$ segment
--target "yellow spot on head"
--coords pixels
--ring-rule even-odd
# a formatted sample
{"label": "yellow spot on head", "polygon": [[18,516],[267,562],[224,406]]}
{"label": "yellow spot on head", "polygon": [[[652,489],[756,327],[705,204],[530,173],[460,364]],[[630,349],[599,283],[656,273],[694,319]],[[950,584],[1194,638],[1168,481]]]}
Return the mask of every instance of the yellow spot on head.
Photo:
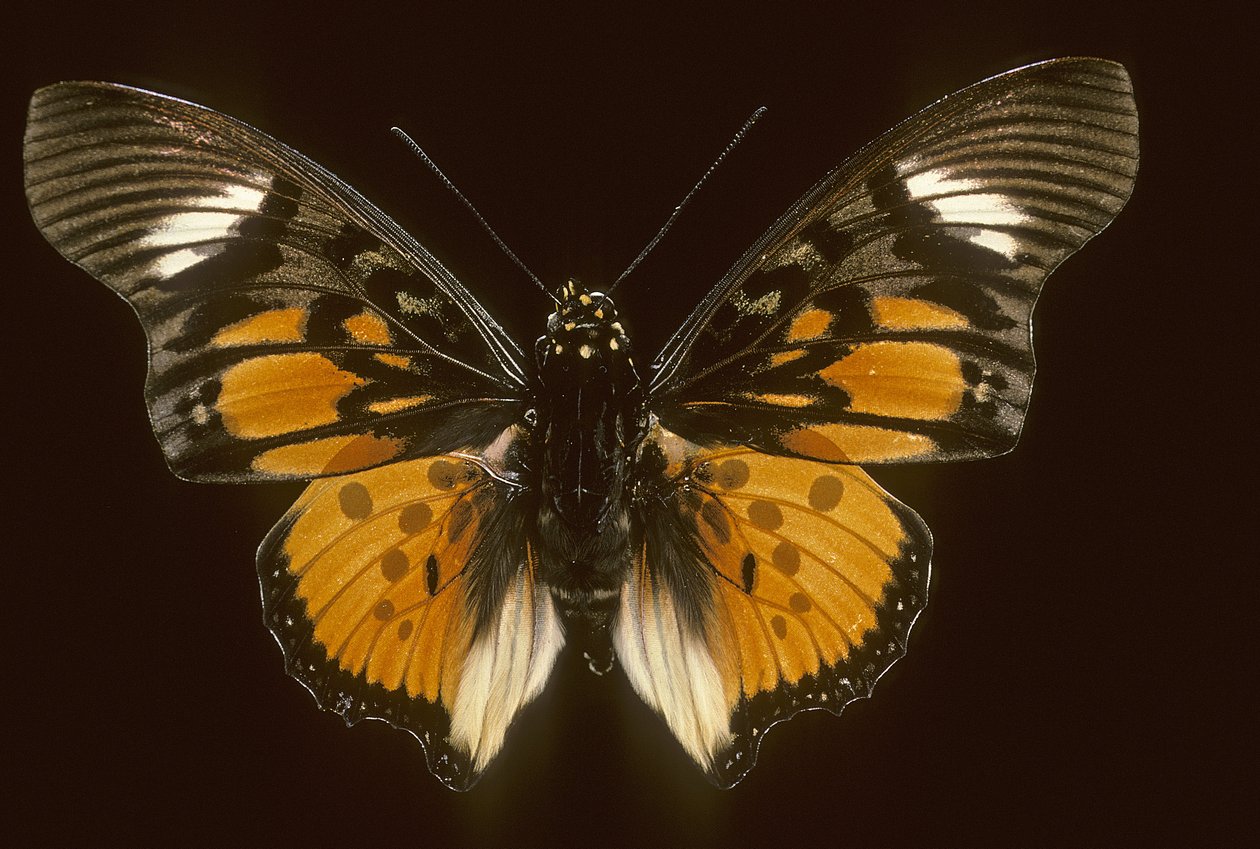
{"label": "yellow spot on head", "polygon": [[602,309],[598,309],[594,311],[594,317],[601,320],[604,316]]}
{"label": "yellow spot on head", "polygon": [[354,341],[369,345],[386,345],[391,343],[392,339],[387,324],[379,315],[369,310],[364,311],[348,318],[343,321],[343,327]]}
{"label": "yellow spot on head", "polygon": [[619,350],[619,345],[617,339],[613,338],[609,340],[609,346],[611,350]]}
{"label": "yellow spot on head", "polygon": [[564,329],[568,331],[574,330],[576,326],[575,322],[566,322],[564,325]]}
{"label": "yellow spot on head", "polygon": [[582,344],[579,349],[579,353],[582,358],[587,359],[592,355],[593,351],[592,347],[586,344]]}
{"label": "yellow spot on head", "polygon": [[581,304],[585,306],[593,303],[591,298],[588,294],[584,293],[577,298]]}
{"label": "yellow spot on head", "polygon": [[814,308],[801,312],[793,319],[787,334],[787,340],[793,342],[817,339],[824,335],[831,322],[832,314],[825,310]]}
{"label": "yellow spot on head", "polygon": [[563,347],[560,343],[556,343],[554,348],[555,354],[561,354],[563,351]]}
{"label": "yellow spot on head", "polygon": [[269,310],[241,320],[221,329],[211,340],[210,344],[216,347],[223,347],[282,342],[299,342],[303,340],[307,311],[302,308]]}

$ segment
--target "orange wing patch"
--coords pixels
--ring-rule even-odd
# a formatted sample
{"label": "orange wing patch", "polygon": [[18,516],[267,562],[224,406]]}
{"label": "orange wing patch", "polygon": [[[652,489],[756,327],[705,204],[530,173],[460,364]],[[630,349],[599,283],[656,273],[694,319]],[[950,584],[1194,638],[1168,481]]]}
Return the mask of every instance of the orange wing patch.
{"label": "orange wing patch", "polygon": [[959,355],[944,346],[929,343],[880,341],[857,345],[853,349],[819,372],[819,377],[828,384],[844,390],[849,397],[848,412],[924,420],[938,420],[947,418],[959,411],[967,385],[963,377]]}
{"label": "orange wing patch", "polygon": [[814,340],[824,336],[832,320],[832,314],[828,311],[816,308],[811,308],[803,311],[793,319],[788,329],[786,336],[787,341],[792,342]]}
{"label": "orange wing patch", "polygon": [[903,550],[913,541],[893,501],[861,469],[774,457],[742,448],[709,456],[694,467],[692,482],[699,505],[695,527],[710,566],[724,579],[715,585],[720,613],[713,630],[722,648],[714,653],[732,658],[725,689],[749,697],[816,674],[820,668],[846,662],[877,625],[877,611],[888,585],[899,584],[894,566],[904,557],[926,557],[926,552]]}
{"label": "orange wing patch", "polygon": [[257,455],[251,462],[251,469],[279,477],[307,478],[331,474],[343,474],[354,470],[378,465],[395,457],[404,448],[402,441],[394,438],[364,434],[327,437],[269,449]]}
{"label": "orange wing patch", "polygon": [[227,370],[221,378],[221,389],[215,405],[226,430],[235,437],[251,439],[285,434],[335,422],[339,419],[337,403],[365,381],[361,377],[339,368],[323,355],[306,352],[262,356],[244,360]]}
{"label": "orange wing patch", "polygon": [[[399,463],[313,483],[264,543],[259,560],[268,618],[289,659],[291,672],[314,692],[321,705],[354,721],[364,716],[382,718],[411,731],[424,742],[434,773],[451,786],[469,786],[497,751],[515,712],[541,689],[563,639],[546,590],[535,585],[533,562],[522,539],[485,534],[485,529],[507,506],[506,485],[480,464],[456,455]],[[503,597],[488,605],[472,596],[474,586],[504,586]],[[502,582],[477,580],[471,572],[493,568],[494,563],[510,564]],[[510,620],[512,646],[498,652],[504,620]],[[475,611],[485,606],[496,611],[478,632]],[[481,548],[518,544],[519,552],[491,552]]]}
{"label": "orange wing patch", "polygon": [[470,559],[471,545],[495,495],[486,473],[474,463],[441,458],[393,464],[353,476],[313,484],[293,508],[296,518],[282,546],[290,574],[296,578],[295,594],[305,602],[315,638],[348,673],[364,673],[368,681],[393,689],[405,686],[408,694],[436,702],[445,686],[451,692],[458,685],[459,671],[457,661],[468,649],[467,619],[456,605],[463,588],[444,594]]}
{"label": "orange wing patch", "polygon": [[[759,738],[771,724],[812,706],[838,712],[851,700],[868,694],[875,681],[903,653],[911,624],[925,604],[931,543],[926,527],[913,512],[887,494],[861,468],[767,455],[744,447],[709,450],[686,442],[657,425],[648,437],[649,450],[673,456],[655,489],[675,518],[649,524],[641,563],[622,592],[635,603],[622,613],[618,651],[633,685],[664,717],[683,745],[716,782],[729,787],[751,768]],[[704,610],[697,621],[661,629],[679,616],[661,611]],[[711,718],[714,702],[721,702],[723,722],[716,727]],[[691,541],[669,536],[668,528],[682,528]],[[659,695],[670,686],[680,695],[672,702]]]}
{"label": "orange wing patch", "polygon": [[826,462],[847,463],[864,463],[929,458],[937,448],[935,441],[926,435],[869,425],[831,424],[795,429],[782,434],[779,439],[780,444],[794,453]]}
{"label": "orange wing patch", "polygon": [[885,329],[894,330],[942,329],[967,329],[971,324],[964,315],[950,308],[924,300],[906,297],[878,296],[870,300],[870,312],[874,322]]}
{"label": "orange wing patch", "polygon": [[394,342],[388,326],[382,317],[372,310],[365,310],[344,320],[343,327],[353,341],[366,345],[389,345]]}
{"label": "orange wing patch", "polygon": [[309,314],[306,308],[295,307],[269,310],[241,320],[218,331],[211,340],[210,344],[216,347],[226,347],[303,341],[305,337],[305,327]]}

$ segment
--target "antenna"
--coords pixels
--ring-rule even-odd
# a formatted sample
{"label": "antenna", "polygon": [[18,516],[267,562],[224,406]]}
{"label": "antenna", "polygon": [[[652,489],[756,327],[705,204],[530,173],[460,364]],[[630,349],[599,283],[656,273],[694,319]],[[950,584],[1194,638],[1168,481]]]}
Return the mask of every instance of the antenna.
{"label": "antenna", "polygon": [[473,205],[443,172],[429,155],[402,129],[396,126],[391,128],[392,132],[403,140],[424,163],[441,181],[450,192],[461,201],[497,245],[536,285],[546,296],[558,304],[561,303],[503,241]]}
{"label": "antenna", "polygon": [[758,107],[743,124],[735,135],[688,193],[674,209],[661,228],[608,289],[606,296],[610,296],[613,290],[632,272],[660,241],[673,224],[688,203],[735,147],[739,144],[750,129],[767,111],[767,107]]}

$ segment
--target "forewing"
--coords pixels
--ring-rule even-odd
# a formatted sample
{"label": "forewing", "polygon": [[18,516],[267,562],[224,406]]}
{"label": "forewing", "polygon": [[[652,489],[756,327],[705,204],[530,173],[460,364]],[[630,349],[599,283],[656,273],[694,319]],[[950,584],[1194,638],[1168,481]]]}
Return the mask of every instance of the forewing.
{"label": "forewing", "polygon": [[1043,282],[1058,264],[1111,222],[1132,191],[1137,162],[1137,117],[1128,77],[1122,66],[1096,59],[1062,59],[1010,71],[942,99],[882,137],[807,193],[747,254],[662,353],[652,385],[657,413],[670,428],[700,442],[738,442],[767,451],[828,461],[861,463],[963,459],[1001,454],[1015,446],[1034,377],[1030,315]]}
{"label": "forewing", "polygon": [[106,83],[62,83],[37,91],[31,103],[25,145],[25,189],[37,226],[58,251],[123,296],[133,305],[149,338],[150,366],[146,394],[153,426],[173,471],[188,479],[236,481],[311,477],[344,473],[398,459],[483,445],[514,421],[523,388],[522,354],[450,273],[385,215],[321,166],[253,128],[214,111],[166,96]]}
{"label": "forewing", "polygon": [[265,618],[284,651],[289,672],[310,690],[321,707],[341,714],[349,725],[366,718],[380,719],[414,734],[423,744],[431,771],[456,790],[471,786],[501,746],[512,719],[543,688],[564,639],[547,588],[537,582],[534,553],[527,542],[522,502],[511,497],[516,486],[478,461],[457,454],[402,462],[349,475],[315,481],[263,542],[258,559]]}
{"label": "forewing", "polygon": [[615,646],[633,686],[664,718],[690,755],[721,787],[735,784],[752,768],[760,739],[772,725],[804,709],[821,708],[837,714],[852,700],[869,695],[877,679],[903,654],[911,626],[926,602],[931,551],[930,533],[915,513],[888,495],[859,468],[770,455],[741,446],[701,448],[657,426],[650,434],[642,454],[642,545],[623,592]]}

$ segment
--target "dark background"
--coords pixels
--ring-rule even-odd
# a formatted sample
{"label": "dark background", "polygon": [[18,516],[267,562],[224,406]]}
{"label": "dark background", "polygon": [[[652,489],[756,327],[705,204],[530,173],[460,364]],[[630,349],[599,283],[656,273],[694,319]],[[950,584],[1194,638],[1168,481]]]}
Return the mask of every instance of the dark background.
{"label": "dark background", "polygon": [[[768,5],[752,13],[732,4],[661,13],[602,3],[509,14],[435,5],[130,4],[126,9],[27,0],[9,8],[2,138],[7,267],[2,331],[7,515],[3,561],[5,840],[10,845],[553,846],[727,846],[1220,844],[1254,812],[1254,655],[1247,641],[1253,620],[1255,427],[1242,424],[1256,394],[1254,368],[1239,352],[1255,334],[1255,154],[1234,115],[1254,108],[1246,21],[1222,4],[1176,18],[1139,3]],[[538,335],[548,305],[388,129],[394,122],[411,131],[543,281],[609,281],[623,269],[755,106],[771,110],[617,298],[641,350],[655,350],[745,247],[816,178],[889,126],[955,89],[1026,62],[1064,55],[1096,55],[1124,62],[1136,85],[1144,152],[1135,195],[1114,226],[1053,275],[1036,313],[1038,382],[1020,447],[991,462],[877,471],[881,482],[922,514],[937,538],[932,599],[903,662],[843,717],[806,713],[769,734],[751,776],[729,793],[712,789],[619,674],[597,680],[566,654],[545,694],[520,717],[501,756],[474,791],[456,796],[429,777],[415,739],[375,722],[347,730],[283,672],[279,649],[261,623],[252,554],[301,487],[185,484],[167,473],[143,409],[144,335],[125,303],[54,254],[25,215],[19,187],[21,116],[33,88],[63,79],[108,79],[184,96],[255,124],[333,169],[418,235],[525,342]]]}

